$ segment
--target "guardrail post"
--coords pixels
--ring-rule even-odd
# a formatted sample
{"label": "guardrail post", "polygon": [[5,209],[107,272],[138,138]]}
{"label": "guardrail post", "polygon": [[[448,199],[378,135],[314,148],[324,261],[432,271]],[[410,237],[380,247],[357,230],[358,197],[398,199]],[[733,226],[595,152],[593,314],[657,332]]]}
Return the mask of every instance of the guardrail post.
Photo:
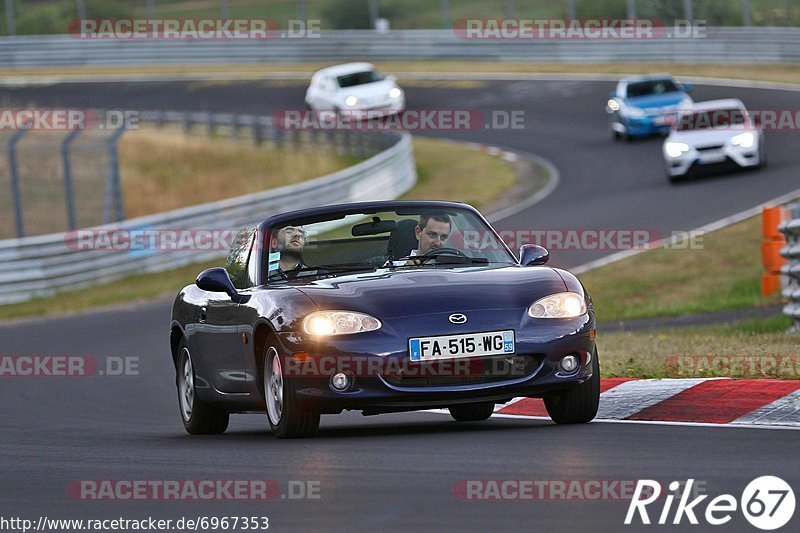
{"label": "guardrail post", "polygon": [[253,138],[255,146],[260,146],[263,142],[263,138],[262,134],[261,127],[258,117],[254,117],[252,126],[253,130]]}
{"label": "guardrail post", "polygon": [[71,163],[69,155],[69,146],[77,137],[81,130],[75,129],[68,134],[61,144],[61,152],[64,177],[65,200],[67,213],[68,226],[70,230],[74,230],[77,226],[74,202],[74,196],[72,174]]}
{"label": "guardrail post", "polygon": [[22,129],[13,134],[8,144],[8,153],[11,189],[15,212],[15,218],[17,237],[21,238],[25,237],[22,199],[16,154],[16,145],[29,130]]}
{"label": "guardrail post", "polygon": [[108,150],[109,162],[108,175],[106,187],[106,195],[104,203],[104,208],[103,223],[107,224],[111,222],[111,211],[113,210],[117,221],[125,220],[120,179],[118,157],[118,140],[124,134],[125,130],[124,126],[115,131],[108,141]]}
{"label": "guardrail post", "polygon": [[183,127],[184,133],[189,133],[191,129],[191,124],[190,113],[186,112],[185,112],[183,116]]}
{"label": "guardrail post", "polygon": [[208,137],[213,136],[215,127],[213,114],[210,111],[207,115],[206,120],[207,135],[210,136]]}

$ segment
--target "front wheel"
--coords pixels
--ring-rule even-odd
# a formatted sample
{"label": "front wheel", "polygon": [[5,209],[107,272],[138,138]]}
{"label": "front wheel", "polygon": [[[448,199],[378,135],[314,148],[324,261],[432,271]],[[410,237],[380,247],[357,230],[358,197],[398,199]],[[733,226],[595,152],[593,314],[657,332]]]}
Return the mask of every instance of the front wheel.
{"label": "front wheel", "polygon": [[282,358],[275,346],[269,346],[264,353],[263,380],[263,389],[269,422],[274,434],[279,438],[311,437],[316,433],[320,422],[320,413],[309,409],[299,404],[296,398],[295,379],[285,374]]}
{"label": "front wheel", "polygon": [[493,413],[495,402],[481,402],[479,403],[475,403],[451,406],[448,409],[453,419],[460,422],[471,421],[482,421],[488,419]]}
{"label": "front wheel", "polygon": [[178,391],[180,408],[183,424],[186,431],[191,434],[219,434],[225,432],[229,423],[229,413],[215,407],[199,398],[196,392],[196,377],[191,356],[184,340],[179,344],[179,352],[176,381]]}
{"label": "front wheel", "polygon": [[596,348],[592,355],[592,377],[580,384],[567,390],[545,396],[544,401],[546,409],[552,420],[558,424],[567,424],[586,423],[594,419],[598,411],[600,392],[600,372]]}

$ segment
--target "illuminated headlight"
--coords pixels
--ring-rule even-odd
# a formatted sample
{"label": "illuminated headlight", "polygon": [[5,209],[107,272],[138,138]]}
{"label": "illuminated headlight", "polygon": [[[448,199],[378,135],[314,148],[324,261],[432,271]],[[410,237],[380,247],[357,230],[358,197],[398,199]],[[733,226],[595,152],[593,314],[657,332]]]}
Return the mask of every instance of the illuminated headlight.
{"label": "illuminated headlight", "polygon": [[402,94],[402,93],[401,89],[395,87],[389,90],[389,97],[394,98],[399,98]]}
{"label": "illuminated headlight", "polygon": [[310,314],[306,316],[303,322],[303,330],[310,335],[321,336],[359,333],[377,330],[381,327],[380,321],[372,316],[360,313],[344,311],[318,311]]}
{"label": "illuminated headlight", "polygon": [[344,101],[347,106],[351,107],[355,106],[358,102],[358,101],[357,97],[351,95],[346,97]]}
{"label": "illuminated headlight", "polygon": [[674,158],[679,157],[684,153],[688,152],[690,148],[687,144],[679,142],[670,141],[665,144],[665,151],[667,155]]}
{"label": "illuminated headlight", "polygon": [[580,316],[587,313],[587,308],[584,298],[579,294],[571,292],[564,292],[555,294],[542,298],[531,304],[528,310],[528,314],[533,318],[572,318]]}
{"label": "illuminated headlight", "polygon": [[636,107],[628,107],[626,111],[627,116],[634,118],[644,118],[648,115],[643,109]]}
{"label": "illuminated headlight", "polygon": [[736,146],[743,148],[751,148],[755,141],[755,135],[750,132],[746,132],[737,135],[731,138],[731,143]]}
{"label": "illuminated headlight", "polygon": [[620,105],[617,101],[613,99],[609,99],[607,103],[607,107],[612,111],[617,111],[620,109]]}

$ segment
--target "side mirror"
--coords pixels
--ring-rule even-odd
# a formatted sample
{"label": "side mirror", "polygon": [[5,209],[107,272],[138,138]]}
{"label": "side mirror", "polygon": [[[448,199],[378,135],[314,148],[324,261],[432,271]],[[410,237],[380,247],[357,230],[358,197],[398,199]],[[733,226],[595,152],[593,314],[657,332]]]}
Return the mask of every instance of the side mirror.
{"label": "side mirror", "polygon": [[520,265],[525,266],[542,265],[548,262],[549,258],[549,254],[548,250],[541,246],[532,244],[526,244],[520,247]]}
{"label": "side mirror", "polygon": [[684,89],[685,92],[689,93],[693,91],[694,87],[695,86],[691,83],[683,83],[682,85]]}
{"label": "side mirror", "polygon": [[240,302],[241,297],[232,282],[227,272],[224,268],[217,267],[205,270],[199,274],[195,282],[196,286],[203,290],[210,292],[223,292],[229,295],[233,301]]}

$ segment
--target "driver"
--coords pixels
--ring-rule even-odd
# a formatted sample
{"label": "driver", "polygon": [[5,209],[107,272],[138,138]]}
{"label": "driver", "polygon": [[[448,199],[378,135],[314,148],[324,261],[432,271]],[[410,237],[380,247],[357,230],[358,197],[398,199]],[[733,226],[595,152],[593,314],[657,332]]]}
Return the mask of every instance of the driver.
{"label": "driver", "polygon": [[[420,216],[418,224],[415,228],[415,235],[418,242],[417,248],[411,251],[409,255],[411,257],[421,256],[435,249],[444,247],[445,244],[450,235],[452,224],[449,215],[442,213],[427,213]],[[391,262],[395,266],[408,265],[414,265],[419,263],[411,259],[405,261],[403,260]]]}
{"label": "driver", "polygon": [[269,277],[287,278],[296,277],[298,269],[306,267],[302,259],[302,252],[305,246],[307,237],[307,233],[302,226],[287,226],[280,229],[272,235],[270,246],[271,253],[270,256]]}

